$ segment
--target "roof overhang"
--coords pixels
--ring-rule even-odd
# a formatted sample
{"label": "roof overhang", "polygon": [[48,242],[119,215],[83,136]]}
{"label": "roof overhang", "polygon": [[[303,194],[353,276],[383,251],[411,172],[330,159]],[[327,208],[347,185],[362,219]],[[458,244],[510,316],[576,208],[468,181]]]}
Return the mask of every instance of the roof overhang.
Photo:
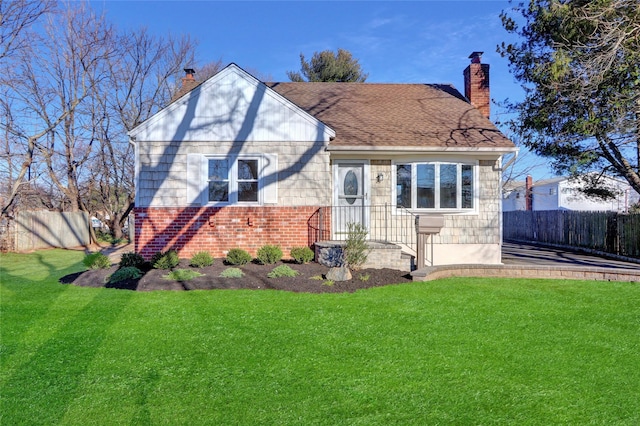
{"label": "roof overhang", "polygon": [[330,145],[325,149],[330,152],[356,154],[369,154],[373,153],[380,154],[415,154],[419,153],[430,154],[460,154],[467,155],[490,154],[502,155],[519,152],[519,147],[436,147],[412,146],[362,146]]}

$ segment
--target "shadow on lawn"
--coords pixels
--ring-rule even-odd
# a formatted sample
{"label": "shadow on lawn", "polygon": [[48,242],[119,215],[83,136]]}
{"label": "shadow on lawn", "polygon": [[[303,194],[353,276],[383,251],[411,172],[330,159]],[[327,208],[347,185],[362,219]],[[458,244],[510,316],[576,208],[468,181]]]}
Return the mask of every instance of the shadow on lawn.
{"label": "shadow on lawn", "polygon": [[37,409],[25,410],[3,413],[10,419],[12,424],[58,424],[63,418],[68,409],[75,399],[82,396],[80,386],[92,361],[99,352],[110,329],[129,303],[132,293],[122,292],[116,297],[111,292],[97,292],[87,304],[74,315],[70,315],[62,327],[52,334],[20,363],[7,375],[3,385],[3,400],[13,402],[6,407],[41,407]]}

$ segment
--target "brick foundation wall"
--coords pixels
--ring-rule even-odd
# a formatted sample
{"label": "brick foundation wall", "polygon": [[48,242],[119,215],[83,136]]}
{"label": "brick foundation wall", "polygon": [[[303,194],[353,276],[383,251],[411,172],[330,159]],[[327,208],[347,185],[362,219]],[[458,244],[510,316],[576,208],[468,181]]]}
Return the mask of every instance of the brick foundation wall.
{"label": "brick foundation wall", "polygon": [[213,257],[224,257],[230,248],[242,248],[254,256],[259,248],[267,244],[279,245],[282,249],[285,258],[289,258],[289,252],[292,247],[311,246],[317,238],[316,226],[312,223],[319,206],[285,207],[243,207],[232,206],[228,207],[148,208],[135,208],[135,251],[147,259],[157,252],[172,249],[177,250],[181,258],[188,258],[197,252],[207,250]]}

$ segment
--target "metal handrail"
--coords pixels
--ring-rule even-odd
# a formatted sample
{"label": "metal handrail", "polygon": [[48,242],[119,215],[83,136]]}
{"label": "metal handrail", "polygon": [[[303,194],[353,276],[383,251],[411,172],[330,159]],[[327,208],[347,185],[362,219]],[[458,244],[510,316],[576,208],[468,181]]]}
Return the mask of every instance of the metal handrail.
{"label": "metal handrail", "polygon": [[416,218],[415,214],[403,207],[397,207],[386,203],[382,205],[354,206],[327,206],[319,208],[315,215],[309,220],[310,236],[313,241],[341,240],[346,238],[346,232],[342,233],[336,229],[337,224],[342,224],[345,229],[347,222],[361,221],[367,228],[369,241],[387,242],[401,245],[405,251],[415,255],[417,247],[417,241],[415,224]]}

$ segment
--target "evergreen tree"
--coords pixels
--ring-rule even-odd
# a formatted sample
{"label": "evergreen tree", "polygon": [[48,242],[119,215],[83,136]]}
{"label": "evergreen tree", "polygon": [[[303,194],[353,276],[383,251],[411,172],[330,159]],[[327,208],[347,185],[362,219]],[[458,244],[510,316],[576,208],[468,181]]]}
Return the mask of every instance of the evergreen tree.
{"label": "evergreen tree", "polygon": [[363,73],[357,59],[354,59],[349,51],[342,49],[338,49],[337,54],[329,50],[319,52],[315,52],[310,62],[307,62],[304,55],[300,53],[301,68],[300,72],[287,71],[287,75],[292,82],[364,82],[368,75]]}
{"label": "evergreen tree", "polygon": [[[625,178],[636,191],[640,192],[640,9],[638,0],[531,0],[528,5],[522,4],[512,9],[513,17],[504,11],[501,15],[503,25],[508,32],[520,36],[521,42],[498,45],[498,52],[509,60],[512,73],[525,89],[523,101],[507,104],[517,117],[509,123],[526,146],[541,155],[551,158],[556,171],[576,176],[593,170]],[[606,188],[600,188],[596,178],[586,190],[595,194],[606,195]]]}

